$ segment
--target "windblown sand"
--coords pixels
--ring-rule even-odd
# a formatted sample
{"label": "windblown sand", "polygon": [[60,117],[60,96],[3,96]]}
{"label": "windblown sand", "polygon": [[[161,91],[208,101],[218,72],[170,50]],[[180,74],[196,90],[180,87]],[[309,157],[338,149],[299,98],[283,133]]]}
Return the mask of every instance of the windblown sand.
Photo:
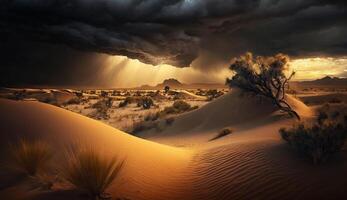
{"label": "windblown sand", "polygon": [[[104,151],[106,155],[115,155],[126,160],[126,165],[121,176],[108,191],[115,197],[133,199],[161,199],[165,200],[190,199],[294,199],[347,199],[345,188],[347,181],[347,155],[344,151],[325,165],[315,166],[304,158],[299,156],[280,139],[277,129],[290,125],[293,121],[277,111],[267,100],[243,96],[239,92],[234,91],[196,110],[178,117],[169,129],[159,132],[150,132],[142,134],[147,140],[132,136],[94,120],[56,107],[36,102],[27,102],[4,100],[0,100],[1,140],[1,146],[20,137],[40,138],[47,141],[57,149],[57,155],[65,145],[73,144],[78,139],[95,145]],[[31,195],[25,192],[12,192],[17,190],[21,191],[20,187],[1,190],[0,195],[9,195],[7,199],[15,198],[22,199],[32,199],[66,199],[70,193],[61,196],[57,195],[58,191],[48,193]],[[300,101],[288,96],[286,100],[305,118],[311,118],[315,113]],[[209,142],[219,130],[228,127],[233,130],[232,134]],[[61,165],[64,163],[56,161]],[[73,195],[68,198],[73,199]]]}

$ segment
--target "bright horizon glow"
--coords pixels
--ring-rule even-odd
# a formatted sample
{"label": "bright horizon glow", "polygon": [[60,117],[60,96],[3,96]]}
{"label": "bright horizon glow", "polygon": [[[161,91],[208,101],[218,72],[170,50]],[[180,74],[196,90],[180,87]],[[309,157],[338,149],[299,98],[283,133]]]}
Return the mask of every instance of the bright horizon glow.
{"label": "bright horizon glow", "polygon": [[[106,62],[102,72],[99,76],[99,79],[105,81],[105,77],[108,82],[115,87],[135,87],[143,85],[151,85],[153,86],[165,80],[165,79],[174,78],[184,83],[224,83],[227,77],[231,76],[231,73],[226,65],[224,69],[205,72],[200,69],[197,69],[193,67],[179,68],[166,64],[162,64],[155,66],[149,64],[145,64],[135,59],[130,59],[125,56],[109,56]],[[347,57],[338,58],[326,57],[327,58],[317,57],[312,58],[294,59],[289,63],[290,71],[295,70],[296,74],[293,80],[309,80],[318,79],[326,76],[347,77]]]}
{"label": "bright horizon glow", "polygon": [[312,58],[296,59],[291,61],[290,66],[290,70],[292,70],[296,71],[296,76],[295,74],[294,80],[307,80],[318,79],[327,76],[346,77],[347,73],[347,57],[337,58],[328,57],[324,58],[318,57],[314,57]]}

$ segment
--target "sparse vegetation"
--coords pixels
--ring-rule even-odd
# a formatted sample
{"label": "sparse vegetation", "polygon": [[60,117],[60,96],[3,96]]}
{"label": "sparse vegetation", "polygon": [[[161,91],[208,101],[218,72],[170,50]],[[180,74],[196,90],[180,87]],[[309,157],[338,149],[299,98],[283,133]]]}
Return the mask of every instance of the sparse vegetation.
{"label": "sparse vegetation", "polygon": [[293,77],[295,73],[293,72],[287,77],[284,72],[287,68],[289,60],[288,56],[282,54],[278,54],[273,57],[264,57],[258,56],[255,59],[251,53],[248,53],[233,61],[230,68],[235,74],[231,79],[227,79],[226,83],[231,87],[239,88],[244,91],[252,93],[256,95],[260,95],[270,99],[277,108],[282,111],[289,114],[291,116],[293,116],[300,120],[300,117],[296,111],[292,109],[290,105],[286,101],[285,96],[285,90],[288,85],[288,81]]}
{"label": "sparse vegetation", "polygon": [[233,132],[232,129],[228,128],[226,128],[222,129],[221,131],[219,131],[217,135],[209,140],[210,141],[212,141],[228,135],[232,133]]}
{"label": "sparse vegetation", "polygon": [[90,116],[97,119],[107,119],[109,118],[108,111],[112,106],[113,102],[114,101],[110,98],[104,98],[98,101],[94,104],[93,103],[92,108],[95,108],[97,112],[91,115]]}
{"label": "sparse vegetation", "polygon": [[143,121],[135,122],[132,127],[130,131],[131,133],[136,134],[140,132],[152,129],[156,128],[155,129],[159,130],[159,121],[155,120],[157,121]]}
{"label": "sparse vegetation", "polygon": [[177,114],[193,110],[198,108],[198,106],[195,106],[193,107],[188,103],[182,100],[178,100],[174,102],[172,106],[168,107],[165,107],[163,111],[161,111],[161,115],[173,114]]}
{"label": "sparse vegetation", "polygon": [[316,120],[313,124],[307,123],[301,123],[295,124],[292,128],[288,129],[282,128],[279,131],[283,139],[288,142],[288,144],[297,150],[302,154],[308,157],[312,160],[314,164],[317,164],[325,162],[332,156],[336,153],[340,151],[344,145],[347,137],[347,115],[343,115],[338,111],[331,111],[328,106],[324,108],[328,110],[320,110],[318,116]]}
{"label": "sparse vegetation", "polygon": [[104,192],[114,181],[119,175],[124,165],[124,161],[118,161],[115,157],[111,158],[107,158],[103,156],[97,151],[93,148],[80,148],[77,150],[72,150],[67,153],[66,161],[67,161],[66,167],[62,169],[63,177],[77,189],[87,193],[92,199],[107,199],[111,198]]}
{"label": "sparse vegetation", "polygon": [[149,97],[141,97],[143,98],[139,98],[137,105],[140,106],[141,106],[145,109],[147,109],[152,108],[150,107],[154,105],[153,99]]}
{"label": "sparse vegetation", "polygon": [[170,117],[165,119],[166,125],[172,125],[175,119],[176,118]]}
{"label": "sparse vegetation", "polygon": [[215,89],[211,89],[207,91],[206,94],[206,95],[208,99],[208,101],[210,101],[223,95],[224,93],[221,91],[219,91]]}
{"label": "sparse vegetation", "polygon": [[22,139],[18,143],[10,145],[10,152],[11,156],[10,167],[19,172],[25,174],[29,176],[36,176],[39,171],[44,169],[48,164],[52,156],[50,149],[48,145],[42,141],[31,141]]}

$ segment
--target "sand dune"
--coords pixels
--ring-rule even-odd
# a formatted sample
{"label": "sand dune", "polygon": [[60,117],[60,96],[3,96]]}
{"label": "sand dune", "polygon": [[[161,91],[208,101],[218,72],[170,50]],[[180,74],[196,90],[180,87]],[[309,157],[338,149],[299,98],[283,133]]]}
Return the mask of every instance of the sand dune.
{"label": "sand dune", "polygon": [[[226,94],[206,105],[198,109],[180,116],[176,118],[174,124],[162,133],[163,135],[180,134],[193,132],[194,133],[198,133],[219,130],[225,127],[230,127],[239,126],[248,123],[257,124],[257,122],[270,123],[273,121],[273,115],[277,109],[268,99],[251,97],[243,94],[239,90],[235,90]],[[294,110],[295,110],[303,117],[312,115],[311,109],[301,102],[290,96],[287,96],[287,100]]]}
{"label": "sand dune", "polygon": [[347,103],[347,94],[345,93],[331,93],[323,95],[319,94],[299,96],[299,100],[300,99],[308,104],[313,105],[318,105],[326,103]]}
{"label": "sand dune", "polygon": [[103,150],[107,156],[115,154],[120,158],[126,159],[126,165],[121,178],[115,185],[121,185],[118,187],[111,188],[110,192],[117,196],[126,197],[130,199],[168,199],[168,197],[174,197],[176,190],[171,190],[172,185],[177,177],[185,167],[191,157],[191,151],[167,146],[134,137],[106,125],[102,123],[56,107],[36,102],[18,102],[0,99],[0,103],[1,139],[0,146],[4,147],[10,142],[20,138],[38,138],[47,141],[55,147],[57,154],[61,153],[64,146],[75,143],[77,140],[89,143]]}
{"label": "sand dune", "polygon": [[[276,110],[265,100],[258,102],[234,92],[224,96],[197,110],[184,115],[176,121],[168,135],[156,133],[156,140],[169,143],[175,140],[184,140],[187,144],[186,135],[192,138],[189,142],[197,144],[187,148],[180,148],[172,147],[137,138],[107,126],[101,123],[61,109],[35,102],[17,102],[5,100],[0,100],[0,115],[2,135],[1,141],[9,141],[17,137],[28,136],[42,138],[49,141],[58,148],[63,144],[69,144],[77,138],[83,138],[105,149],[108,154],[115,154],[128,159],[127,166],[119,182],[120,186],[110,188],[110,192],[115,196],[126,197],[130,199],[195,200],[262,199],[346,199],[345,185],[347,184],[347,156],[346,152],[342,152],[327,164],[314,167],[310,162],[299,156],[280,139],[278,132],[279,127],[288,126],[293,120],[276,114]],[[217,129],[226,126],[233,126],[237,127],[234,133],[220,139],[210,142],[204,137],[209,136]],[[313,113],[310,109],[299,101],[288,96],[288,101],[302,116],[310,117]],[[33,196],[42,200],[42,196]],[[193,130],[197,131],[193,134],[189,134]]]}

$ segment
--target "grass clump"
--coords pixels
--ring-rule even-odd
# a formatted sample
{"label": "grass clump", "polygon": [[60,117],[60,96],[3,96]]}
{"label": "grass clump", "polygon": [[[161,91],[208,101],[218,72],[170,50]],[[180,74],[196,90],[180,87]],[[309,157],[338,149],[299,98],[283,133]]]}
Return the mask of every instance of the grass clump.
{"label": "grass clump", "polygon": [[143,107],[143,109],[150,109],[152,105],[153,107],[154,103],[154,102],[152,98],[148,97],[141,97],[143,98],[139,98],[137,104],[138,107]]}
{"label": "grass clump", "polygon": [[12,161],[11,166],[15,170],[25,174],[29,176],[35,176],[41,170],[45,168],[48,164],[52,156],[49,146],[45,143],[41,141],[31,141],[22,139],[16,144],[10,145],[10,153]]}
{"label": "grass clump", "polygon": [[232,133],[233,132],[232,129],[228,128],[223,128],[225,129],[220,130],[217,135],[209,140],[210,141],[212,141],[228,135]]}
{"label": "grass clump", "polygon": [[161,115],[174,114],[178,114],[190,111],[198,108],[198,106],[193,106],[193,107],[188,103],[182,100],[178,100],[174,102],[172,106],[168,107],[165,107],[161,114]]}
{"label": "grass clump", "polygon": [[279,131],[281,136],[286,142],[300,153],[310,158],[314,164],[319,164],[325,162],[332,156],[338,152],[342,149],[345,143],[347,136],[347,116],[341,114],[337,111],[329,112],[320,110],[316,120],[313,124],[301,123],[295,124],[292,128],[288,129],[282,128]]}
{"label": "grass clump", "polygon": [[78,150],[73,150],[67,153],[67,165],[62,171],[63,176],[65,180],[72,184],[77,189],[87,193],[92,199],[109,199],[108,195],[105,191],[113,182],[119,175],[124,165],[124,161],[118,161],[116,157],[108,158],[102,156],[99,152],[92,148],[81,148]]}

